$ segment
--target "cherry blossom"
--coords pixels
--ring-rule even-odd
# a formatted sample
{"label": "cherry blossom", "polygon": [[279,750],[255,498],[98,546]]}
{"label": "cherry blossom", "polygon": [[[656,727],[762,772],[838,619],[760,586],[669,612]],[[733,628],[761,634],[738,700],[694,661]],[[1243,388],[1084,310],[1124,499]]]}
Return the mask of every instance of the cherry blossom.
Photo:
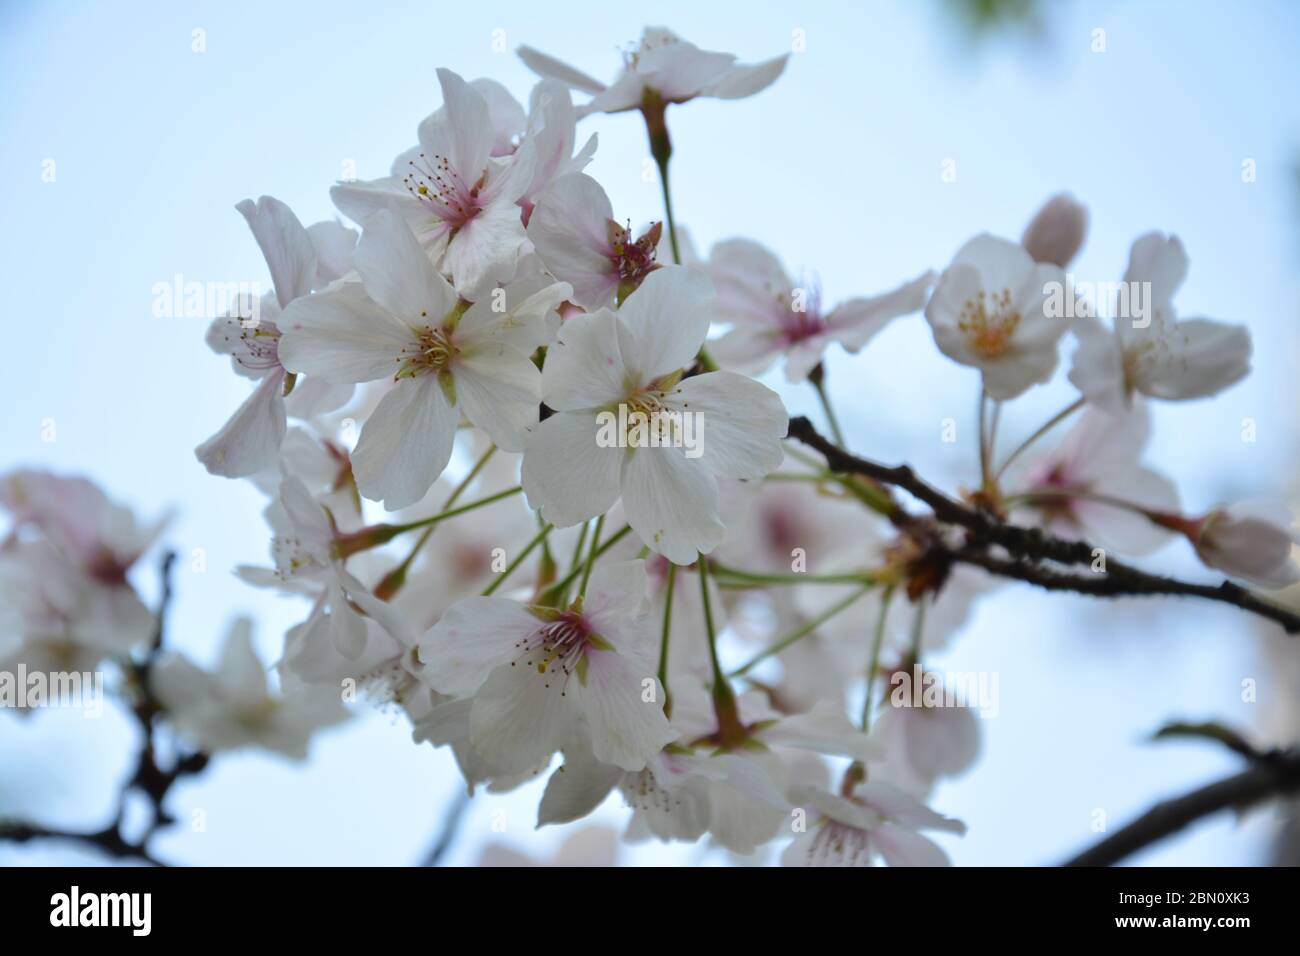
{"label": "cherry blossom", "polygon": [[391,376],[396,381],[367,420],[351,460],[361,493],[394,511],[421,499],[448,463],[461,413],[486,430],[496,444],[507,450],[520,451],[537,420],[541,375],[528,356],[548,339],[546,317],[570,292],[560,283],[514,291],[512,307],[495,312],[493,301],[512,302],[511,287],[484,298],[477,309],[469,306],[438,273],[404,223],[390,211],[372,215],[358,245],[355,264],[363,282],[297,300],[284,314],[280,349],[288,368],[340,382],[367,382]]}
{"label": "cherry blossom", "polygon": [[717,291],[716,320],[730,324],[732,329],[710,346],[717,361],[751,374],[763,373],[779,356],[786,356],[786,378],[793,383],[804,380],[820,360],[829,343],[837,342],[854,354],[891,320],[922,309],[935,276],[929,271],[892,291],[871,297],[852,298],[824,311],[819,288],[796,285],[773,254],[754,241],[735,239],[714,245],[707,266]]}
{"label": "cherry blossom", "polygon": [[1202,318],[1178,319],[1171,301],[1187,274],[1188,258],[1178,238],[1154,232],[1139,237],[1133,245],[1124,281],[1130,302],[1128,309],[1117,307],[1111,332],[1095,319],[1087,316],[1076,325],[1079,342],[1069,377],[1089,401],[1114,412],[1124,408],[1136,392],[1166,400],[1189,400],[1216,394],[1244,378],[1250,370],[1251,339],[1246,328]]}
{"label": "cherry blossom", "polygon": [[646,577],[642,561],[597,565],[583,601],[567,609],[529,608],[508,599],[491,597],[469,598],[452,607],[429,632],[419,647],[430,685],[442,695],[474,698],[469,714],[470,739],[475,749],[499,772],[512,773],[530,769],[562,747],[573,733],[586,734],[598,759],[630,771],[638,770],[674,736],[662,711],[663,691],[653,673],[654,631],[645,610]]}
{"label": "cherry blossom", "polygon": [[256,746],[300,760],[306,759],[309,739],[320,729],[347,719],[337,688],[304,689],[278,696],[269,691],[266,670],[253,649],[251,621],[244,617],[235,622],[228,634],[215,672],[203,671],[181,655],[170,652],[152,670],[152,690],[168,712],[168,717],[181,731],[195,739],[207,753]]}
{"label": "cherry blossom", "polygon": [[1046,308],[1051,283],[1064,284],[1064,274],[1054,265],[1037,264],[1022,246],[987,234],[967,241],[941,276],[924,313],[940,350],[954,361],[980,369],[988,396],[1005,401],[1050,378],[1058,362],[1058,343],[1068,326],[1065,316],[1052,316]]}
{"label": "cherry blossom", "polygon": [[[616,312],[606,309],[566,320],[542,372],[542,400],[555,411],[532,432],[524,455],[522,481],[530,503],[553,525],[567,527],[607,511],[620,497],[630,525],[650,548],[679,564],[689,564],[697,554],[710,552],[726,531],[719,518],[717,478],[760,478],[778,465],[782,457],[780,441],[788,423],[785,411],[776,393],[737,373],[724,371],[685,377],[708,332],[711,291],[707,278],[682,266],[653,271]],[[701,456],[689,457],[681,446],[631,447],[631,442],[600,443],[600,413],[616,410],[621,406],[648,416],[691,414],[704,423]]]}
{"label": "cherry blossom", "polygon": [[592,98],[578,109],[581,116],[600,111],[610,113],[640,108],[650,95],[665,103],[682,103],[700,96],[728,99],[744,98],[761,91],[774,82],[784,69],[788,54],[754,64],[738,64],[734,55],[702,50],[662,27],[647,27],[639,43],[625,54],[623,70],[609,87],[578,69],[528,46],[519,47],[518,53],[525,63],[540,76],[558,81],[578,90],[592,94]]}
{"label": "cherry blossom", "polygon": [[445,106],[419,125],[420,148],[399,158],[390,177],[370,182],[340,183],[330,191],[335,203],[344,214],[365,228],[374,214],[386,209],[400,213],[441,270],[454,276],[458,290],[471,298],[512,275],[525,235],[518,202],[532,184],[536,171],[536,145],[527,137],[519,149],[507,156],[495,156],[493,151],[505,148],[485,94],[448,69],[437,70]]}

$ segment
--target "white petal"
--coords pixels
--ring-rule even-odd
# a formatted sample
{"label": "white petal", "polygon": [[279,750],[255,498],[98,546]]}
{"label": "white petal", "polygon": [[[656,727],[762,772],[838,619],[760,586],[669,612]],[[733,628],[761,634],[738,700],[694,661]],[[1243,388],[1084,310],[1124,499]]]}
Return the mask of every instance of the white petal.
{"label": "white petal", "polygon": [[950,866],[951,862],[946,852],[930,839],[915,832],[886,822],[873,829],[872,834],[876,847],[888,865],[898,867],[941,867]]}
{"label": "white petal", "polygon": [[703,460],[716,476],[739,479],[758,479],[780,467],[784,454],[781,443],[788,429],[788,415],[778,394],[752,379],[734,372],[718,371],[684,379],[669,396],[672,406],[695,416],[696,439],[703,453]]}
{"label": "white petal", "polygon": [[333,291],[318,293],[295,300],[279,319],[279,326],[282,334],[278,347],[279,359],[286,369],[340,383],[366,382],[395,375],[402,350],[413,341],[413,332],[366,296],[358,283]]}
{"label": "white petal", "polygon": [[555,672],[543,674],[521,662],[518,666],[500,666],[493,670],[475,696],[470,716],[471,743],[489,764],[501,773],[521,773],[538,766],[562,746],[571,732],[575,712],[572,698],[563,695],[564,675]]}
{"label": "white petal", "polygon": [[935,280],[934,272],[926,273],[888,293],[868,298],[854,298],[840,304],[835,308],[827,320],[834,330],[836,337],[849,352],[856,352],[891,320],[918,311],[924,307],[929,291]]}
{"label": "white petal", "polygon": [[495,138],[495,132],[490,119],[488,105],[482,94],[472,88],[458,74],[440,67],[437,72],[442,91],[446,120],[449,151],[448,159],[454,171],[466,180],[467,185],[472,185],[486,166]]}
{"label": "white petal", "polygon": [[1216,394],[1244,378],[1250,372],[1251,341],[1249,333],[1244,327],[1221,323],[1206,319],[1189,319],[1178,322],[1166,333],[1148,362],[1139,362],[1135,383],[1139,390],[1154,397],[1170,400],[1188,400]]}
{"label": "white petal", "polygon": [[644,543],[676,564],[687,565],[693,562],[699,553],[709,553],[722,539],[726,531],[719,518],[717,482],[701,459],[686,459],[682,449],[668,447],[631,449],[623,472],[622,499],[628,521]]}
{"label": "white petal", "polygon": [[595,409],[623,399],[628,395],[627,382],[628,376],[621,349],[620,320],[610,311],[602,310],[592,314],[573,317],[562,324],[557,342],[548,351],[543,369],[542,398],[547,405],[559,412],[583,409]]}
{"label": "white petal", "polygon": [[605,800],[623,773],[618,768],[597,761],[590,751],[589,744],[585,742],[565,748],[565,762],[549,778],[538,810],[538,826],[572,822],[588,815]]}
{"label": "white petal", "polygon": [[624,361],[637,385],[645,385],[655,379],[691,365],[708,333],[714,294],[711,280],[701,271],[687,267],[669,266],[651,272],[624,302],[617,313],[622,324],[620,345]]}
{"label": "white petal", "polygon": [[354,256],[354,265],[371,299],[394,316],[411,325],[436,324],[456,304],[456,295],[446,281],[440,276],[405,222],[390,210],[380,210],[367,221]]}
{"label": "white petal", "polygon": [[[664,692],[651,667],[633,662],[619,652],[594,650],[587,653],[585,679],[569,685],[583,709],[589,726],[593,751],[598,760],[632,772],[643,769],[649,759],[677,737],[677,732],[671,728],[663,712]],[[653,694],[643,694],[643,681],[652,681]]]}
{"label": "white petal", "polygon": [[452,368],[456,384],[457,399],[466,417],[474,424],[484,430],[496,445],[505,451],[523,452],[530,430],[537,426],[541,391],[541,373],[526,355],[502,343],[489,342],[466,351],[458,356]]}
{"label": "white petal", "polygon": [[539,628],[540,622],[516,602],[502,598],[476,596],[463,599],[447,610],[419,643],[419,656],[427,668],[424,680],[438,692],[457,697],[469,696],[477,692],[493,669],[515,657],[516,645]]}
{"label": "white petal", "polygon": [[436,376],[426,375],[416,379],[403,379],[385,395],[364,426],[352,458],[354,474],[361,494],[372,500],[383,501],[387,510],[391,511],[414,504],[423,497],[444,469],[451,455],[459,416],[447,400]]}
{"label": "white petal", "polygon": [[627,450],[619,447],[601,447],[597,442],[599,428],[595,414],[588,412],[561,412],[551,416],[537,426],[529,437],[522,464],[522,484],[530,506],[541,511],[544,519],[559,528],[569,527],[609,510],[618,499],[620,492],[620,477]]}
{"label": "white petal", "polygon": [[516,52],[526,65],[541,77],[554,79],[576,89],[595,94],[605,89],[604,84],[579,70],[547,54],[525,45],[518,48]]}
{"label": "white petal", "polygon": [[507,279],[514,273],[519,250],[526,237],[519,210],[511,201],[489,206],[458,230],[448,243],[442,267],[453,276],[458,293],[473,301],[485,294],[495,282]]}
{"label": "white petal", "polygon": [[283,308],[295,299],[310,292],[316,277],[317,263],[316,251],[306,230],[286,204],[269,196],[261,196],[255,205],[251,200],[242,200],[235,208],[244,216],[258,243],[271,273],[279,305]]}
{"label": "white petal", "polygon": [[210,474],[234,478],[252,475],[272,466],[286,431],[286,416],[283,396],[284,374],[279,370],[263,379],[222,428],[194,451]]}
{"label": "white petal", "polygon": [[782,74],[790,54],[783,55],[755,64],[735,64],[720,80],[704,90],[704,94],[723,99],[734,99],[746,97],[756,94],[772,84]]}

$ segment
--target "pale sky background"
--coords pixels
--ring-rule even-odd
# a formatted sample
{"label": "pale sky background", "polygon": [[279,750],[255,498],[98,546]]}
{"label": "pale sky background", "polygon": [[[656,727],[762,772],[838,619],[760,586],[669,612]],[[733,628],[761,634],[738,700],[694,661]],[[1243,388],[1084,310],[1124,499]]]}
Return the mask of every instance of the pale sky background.
{"label": "pale sky background", "polygon": [[[796,29],[807,39],[776,86],[747,101],[700,101],[670,110],[675,208],[699,245],[742,234],[769,245],[793,271],[819,275],[828,300],[883,291],[929,267],[942,268],[964,240],[984,229],[1013,238],[1046,196],[1067,188],[1091,207],[1093,229],[1073,273],[1093,282],[1120,278],[1133,237],[1153,227],[1178,233],[1192,258],[1179,312],[1248,323],[1255,340],[1255,375],[1214,402],[1159,407],[1149,461],[1176,477],[1190,511],[1230,498],[1284,493],[1294,485],[1297,280],[1296,156],[1300,154],[1300,8],[1288,3],[1055,3],[1039,34],[968,46],[934,3],[662,3],[649,6],[535,3],[9,3],[0,6],[0,242],[8,334],[0,354],[0,469],[28,463],[91,476],[144,516],[178,510],[166,540],[182,553],[171,634],[177,645],[210,660],[231,615],[252,612],[268,659],[304,606],[245,587],[229,570],[266,559],[261,495],[249,485],[208,476],[191,453],[247,395],[247,384],[203,346],[204,319],[153,319],[152,287],[173,280],[269,282],[235,202],[267,192],[289,203],[305,223],[332,216],[327,187],[352,163],[361,179],[382,175],[438,101],[436,67],[500,80],[525,101],[533,78],[511,51],[526,42],[607,79],[645,23],[663,23],[699,45],[756,60],[790,49]],[[940,666],[1000,673],[1000,716],[984,722],[984,757],[972,772],[940,788],[933,805],[970,825],[965,839],[942,838],[956,863],[1052,863],[1091,841],[1094,809],[1117,826],[1156,800],[1226,773],[1235,762],[1206,745],[1144,743],[1149,732],[1173,717],[1257,725],[1263,706],[1297,690],[1271,679],[1254,628],[1240,615],[1208,604],[1102,604],[1008,586],[984,603]],[[177,815],[204,810],[207,832],[177,828],[153,844],[162,857],[188,863],[404,864],[422,858],[457,783],[448,754],[410,743],[404,722],[370,714],[319,738],[304,767],[259,755],[225,757],[171,797]],[[970,432],[977,378],[940,357],[920,316],[895,324],[858,357],[832,354],[831,390],[854,449],[886,461],[907,459],[950,489],[973,474],[974,445],[939,442],[944,417]],[[47,711],[25,722],[0,714],[0,806],[68,827],[102,825],[128,760],[125,720]],[[619,215],[639,223],[662,215],[642,129],[634,115],[584,121],[601,136],[591,173],[604,184]],[[470,863],[492,838],[544,857],[567,831],[532,831],[539,786],[476,799],[448,861]],[[1142,863],[1243,864],[1260,860],[1269,821],[1220,818],[1141,856]],[[1002,435],[1023,435],[1070,398],[1060,380],[1007,410]],[[92,860],[82,850],[0,847],[0,863]],[[720,861],[691,847],[625,849],[624,862]],[[1179,574],[1205,576],[1177,543],[1151,560]],[[783,391],[792,413],[815,411],[807,388]],[[597,817],[619,827],[628,815],[615,797]],[[1240,701],[1244,678],[1259,680],[1260,704]],[[207,572],[190,572],[184,556],[204,548]],[[1241,441],[1244,418],[1257,422],[1258,441]],[[206,30],[206,52],[191,51],[193,30]],[[940,179],[947,159],[956,161],[957,182]],[[1092,52],[1095,28],[1105,30],[1105,52]],[[1258,179],[1244,184],[1241,165],[1250,159]]]}

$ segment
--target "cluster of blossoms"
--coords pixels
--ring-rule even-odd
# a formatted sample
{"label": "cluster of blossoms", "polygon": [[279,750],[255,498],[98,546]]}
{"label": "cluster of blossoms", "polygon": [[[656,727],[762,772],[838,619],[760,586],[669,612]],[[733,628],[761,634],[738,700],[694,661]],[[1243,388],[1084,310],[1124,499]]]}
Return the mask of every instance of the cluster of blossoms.
{"label": "cluster of blossoms", "polygon": [[[216,675],[179,660],[157,669],[157,696],[205,752],[255,743],[300,754],[311,729],[342,716],[339,687],[360,686],[409,715],[415,740],[451,747],[469,786],[502,791],[545,776],[538,825],[574,822],[618,791],[632,812],[628,836],[698,841],[750,855],[774,840],[788,842],[783,859],[796,865],[934,865],[948,860],[930,834],[965,831],[929,805],[936,783],[963,773],[977,759],[980,723],[969,706],[893,706],[882,685],[922,664],[960,631],[975,602],[997,585],[987,572],[966,566],[935,570],[921,546],[890,518],[888,489],[859,477],[834,473],[824,458],[786,439],[788,415],[778,394],[751,377],[782,361],[791,384],[810,381],[843,446],[823,388],[822,354],[835,344],[857,353],[889,322],[914,314],[928,322],[938,349],[979,373],[984,411],[1050,380],[1065,338],[1075,341],[1070,377],[1080,398],[999,463],[994,428],[981,428],[979,486],[967,499],[997,518],[1139,555],[1184,534],[1207,565],[1266,588],[1297,580],[1289,518],[1242,506],[1182,515],[1173,484],[1139,462],[1149,433],[1146,403],[1215,395],[1248,373],[1250,341],[1242,327],[1175,316],[1173,299],[1188,266],[1178,239],[1153,232],[1135,242],[1124,281],[1149,289],[1142,321],[1117,316],[1112,327],[1052,306],[1086,231],[1086,212],[1069,197],[1056,197],[1031,223],[1020,242],[981,234],[966,243],[941,273],[923,268],[896,288],[827,306],[798,285],[773,253],[749,239],[720,240],[704,258],[686,254],[672,218],[635,230],[584,169],[597,147],[576,125],[591,112],[639,111],[665,180],[668,106],[756,94],[782,72],[786,58],[745,65],[650,28],[608,86],[542,52],[519,52],[541,77],[525,108],[496,82],[438,70],[443,104],[417,126],[418,143],[394,159],[391,176],[337,184],[330,195],[355,228],[329,221],[307,227],[282,202],[266,197],[238,206],[261,249],[275,290],[211,325],[209,345],[257,384],[249,398],[196,454],[212,474],[250,479],[268,498],[271,564],[237,572],[250,583],[306,599],[276,667],[283,695],[272,699],[243,629],[236,630]],[[13,476],[3,492],[18,524],[36,524],[46,539],[6,548],[12,563],[66,562],[80,578],[74,606],[51,595],[45,609],[76,642],[78,620],[109,602],[127,631],[139,606],[119,593],[126,569],[149,540],[122,521],[62,528],[25,475]],[[1021,454],[1067,417],[1078,416],[1055,450],[1026,461]],[[24,653],[52,645],[36,614],[26,625]],[[148,637],[124,633],[104,653]]]}

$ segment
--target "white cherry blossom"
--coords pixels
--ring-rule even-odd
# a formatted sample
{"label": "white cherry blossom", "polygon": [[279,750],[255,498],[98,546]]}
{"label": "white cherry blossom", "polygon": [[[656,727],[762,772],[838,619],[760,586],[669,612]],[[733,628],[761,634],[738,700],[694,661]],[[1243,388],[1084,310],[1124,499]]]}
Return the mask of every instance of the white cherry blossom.
{"label": "white cherry blossom", "polygon": [[802,381],[821,360],[826,347],[836,341],[851,353],[856,353],[891,320],[922,309],[935,276],[929,271],[889,292],[871,297],[856,297],[824,310],[819,287],[799,285],[790,279],[778,259],[764,247],[747,239],[732,239],[713,246],[707,268],[717,291],[716,319],[732,328],[709,347],[718,362],[750,374],[763,373],[778,357],[786,356],[786,378],[792,382]]}
{"label": "white cherry blossom", "polygon": [[[681,565],[716,547],[725,532],[718,512],[718,478],[760,478],[780,464],[788,417],[777,394],[738,373],[723,371],[682,378],[694,361],[708,331],[712,296],[708,278],[685,267],[665,267],[650,274],[616,313],[606,309],[567,320],[548,353],[542,379],[542,399],[555,412],[531,432],[523,459],[522,482],[530,504],[556,527],[567,527],[607,511],[621,498],[628,522],[650,548]],[[602,442],[602,412],[616,414],[621,407],[670,424],[687,412],[702,424],[699,456],[689,458],[683,446],[633,447],[635,440]]]}
{"label": "white cherry blossom", "polygon": [[1049,283],[1065,283],[1064,273],[1054,265],[1037,264],[1023,246],[984,233],[967,242],[941,276],[925,312],[939,350],[955,361],[980,369],[987,394],[997,400],[1009,400],[1050,378],[1058,362],[1058,343],[1068,326],[1067,317],[1050,315],[1046,306],[1050,293]]}
{"label": "white cherry blossom", "polygon": [[779,77],[788,59],[788,53],[756,64],[739,64],[734,55],[703,50],[661,27],[646,27],[639,43],[625,54],[623,70],[609,87],[576,68],[528,46],[519,47],[518,53],[525,63],[540,76],[556,80],[578,90],[592,94],[592,99],[579,108],[580,115],[601,112],[613,113],[639,108],[650,94],[665,103],[682,103],[700,96],[730,99],[747,97],[763,90]]}
{"label": "white cherry blossom", "polygon": [[255,746],[301,760],[306,758],[310,739],[319,730],[348,718],[337,687],[303,688],[287,694],[273,694],[268,685],[266,668],[253,650],[251,621],[240,617],[229,631],[215,672],[204,671],[180,654],[166,651],[151,670],[151,690],[165,709],[167,719],[209,753]]}
{"label": "white cherry blossom", "polygon": [[549,338],[547,318],[570,291],[563,284],[537,283],[496,290],[471,308],[438,273],[401,219],[383,210],[371,218],[358,245],[355,264],[363,282],[298,300],[283,314],[280,350],[287,367],[340,382],[367,382],[392,376],[395,381],[366,422],[351,460],[360,492],[394,511],[420,500],[447,465],[461,414],[484,429],[500,448],[519,452],[537,420],[541,375],[528,356]]}
{"label": "white cherry blossom", "polygon": [[1188,258],[1178,238],[1152,231],[1134,241],[1124,279],[1130,303],[1128,310],[1117,307],[1111,331],[1095,318],[1086,317],[1077,324],[1078,343],[1069,377],[1089,401],[1109,411],[1118,411],[1130,403],[1135,392],[1166,400],[1189,400],[1216,394],[1244,378],[1250,371],[1251,339],[1246,328],[1202,318],[1178,319],[1172,300],[1187,274]]}
{"label": "white cherry blossom", "polygon": [[646,578],[643,561],[597,564],[582,602],[568,609],[530,608],[505,598],[471,597],[453,606],[429,632],[419,646],[429,684],[441,694],[474,700],[469,713],[470,742],[489,765],[501,773],[522,772],[538,765],[578,733],[587,735],[598,760],[631,771],[639,770],[675,736],[662,712],[663,690],[655,676],[656,631],[646,612]]}
{"label": "white cherry blossom", "polygon": [[[386,208],[400,213],[442,272],[450,274],[460,292],[472,298],[512,275],[525,235],[518,203],[533,182],[536,169],[534,143],[526,138],[518,150],[500,157],[493,153],[505,148],[487,97],[450,70],[437,70],[445,106],[419,124],[419,148],[404,154],[395,162],[392,176],[369,182],[339,183],[330,191],[335,203],[344,214],[365,228],[375,213]],[[502,122],[500,110],[495,119]]]}

